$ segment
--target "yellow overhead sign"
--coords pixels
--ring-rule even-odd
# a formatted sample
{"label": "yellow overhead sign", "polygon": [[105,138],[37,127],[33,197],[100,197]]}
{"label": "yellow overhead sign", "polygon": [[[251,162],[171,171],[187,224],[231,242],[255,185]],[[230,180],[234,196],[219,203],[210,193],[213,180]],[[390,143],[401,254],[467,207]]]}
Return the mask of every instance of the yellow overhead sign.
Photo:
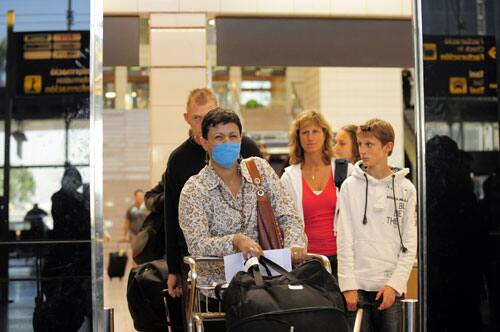
{"label": "yellow overhead sign", "polygon": [[32,98],[49,95],[73,94],[84,95],[88,94],[90,90],[89,64],[90,54],[88,46],[90,42],[89,31],[37,31],[35,32],[15,32],[14,34],[18,64],[16,68],[16,95]]}

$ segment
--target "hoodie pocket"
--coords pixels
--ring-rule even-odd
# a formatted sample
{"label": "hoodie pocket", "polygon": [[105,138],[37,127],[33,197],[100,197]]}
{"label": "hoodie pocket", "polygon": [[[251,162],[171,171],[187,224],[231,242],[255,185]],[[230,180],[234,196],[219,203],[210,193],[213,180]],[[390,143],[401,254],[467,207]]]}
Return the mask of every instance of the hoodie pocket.
{"label": "hoodie pocket", "polygon": [[363,279],[379,280],[382,278],[390,279],[389,273],[395,269],[398,258],[398,244],[365,240],[366,241],[360,241],[355,244],[360,249],[355,252],[355,269],[357,276]]}

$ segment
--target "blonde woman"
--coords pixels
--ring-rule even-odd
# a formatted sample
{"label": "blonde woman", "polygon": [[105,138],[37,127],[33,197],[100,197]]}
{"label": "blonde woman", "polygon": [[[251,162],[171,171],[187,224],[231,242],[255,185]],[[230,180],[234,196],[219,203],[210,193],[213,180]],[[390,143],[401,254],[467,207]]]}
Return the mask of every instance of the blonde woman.
{"label": "blonde woman", "polygon": [[[285,188],[292,198],[299,215],[304,221],[306,234],[308,238],[308,247],[306,251],[328,256],[332,264],[332,270],[336,277],[337,265],[337,253],[336,238],[334,232],[334,222],[338,190],[334,185],[335,165],[333,146],[333,136],[330,126],[321,114],[316,111],[311,110],[300,113],[291,125],[289,139],[290,153],[290,166],[286,168],[281,180]],[[352,165],[349,165],[348,174],[352,169]]]}

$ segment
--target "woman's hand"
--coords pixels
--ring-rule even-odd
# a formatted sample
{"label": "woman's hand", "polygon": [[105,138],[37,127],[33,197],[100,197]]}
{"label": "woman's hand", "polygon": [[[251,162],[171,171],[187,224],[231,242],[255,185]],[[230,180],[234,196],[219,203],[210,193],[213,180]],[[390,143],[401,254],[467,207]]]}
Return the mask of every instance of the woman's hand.
{"label": "woman's hand", "polygon": [[305,248],[299,247],[291,247],[290,250],[291,251],[292,263],[297,264],[299,264],[303,262],[305,258],[306,254],[306,252]]}
{"label": "woman's hand", "polygon": [[259,257],[263,254],[263,253],[262,249],[259,244],[250,238],[246,236],[241,234],[238,234],[233,237],[233,244],[234,248],[242,252],[244,258],[248,260],[249,252],[252,256]]}

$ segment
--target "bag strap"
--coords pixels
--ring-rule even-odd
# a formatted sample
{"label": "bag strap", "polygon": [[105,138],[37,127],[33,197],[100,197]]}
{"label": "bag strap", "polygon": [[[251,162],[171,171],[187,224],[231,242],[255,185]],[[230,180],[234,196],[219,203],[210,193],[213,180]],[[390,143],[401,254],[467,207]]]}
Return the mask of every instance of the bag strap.
{"label": "bag strap", "polygon": [[290,280],[290,276],[293,279],[297,279],[291,275],[290,274],[288,271],[278,264],[266,257],[262,255],[259,259],[260,264],[261,264],[267,267],[268,266],[275,270],[277,272],[288,277]]}
{"label": "bag strap", "polygon": [[[293,275],[287,271],[282,267],[273,261],[261,255],[258,262],[267,269],[270,267],[274,270],[287,278],[290,282],[299,284],[302,282]],[[256,268],[252,267],[252,271],[256,285],[256,286],[260,287],[264,287],[264,283],[263,278],[258,266],[254,267]]]}
{"label": "bag strap", "polygon": [[262,179],[259,171],[253,159],[247,159],[249,160],[245,160],[245,162],[247,166],[247,168],[252,179],[252,182],[256,185],[261,185],[262,183]]}

